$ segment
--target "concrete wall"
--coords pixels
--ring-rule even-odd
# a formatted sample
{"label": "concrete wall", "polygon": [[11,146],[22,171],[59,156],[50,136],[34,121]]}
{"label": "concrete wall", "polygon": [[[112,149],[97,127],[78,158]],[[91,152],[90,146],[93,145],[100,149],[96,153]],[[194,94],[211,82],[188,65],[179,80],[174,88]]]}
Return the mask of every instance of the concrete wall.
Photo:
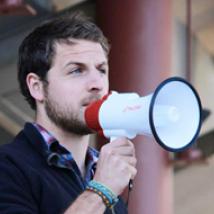
{"label": "concrete wall", "polygon": [[[208,132],[212,131],[214,128],[214,116],[211,112],[214,112],[214,103],[212,98],[214,94],[214,63],[213,56],[210,55],[207,50],[203,48],[203,47],[197,39],[198,38],[192,38],[192,63],[191,82],[198,92],[201,99],[203,108],[207,108],[207,109],[211,110],[210,116],[206,119],[202,126],[201,135],[203,135]],[[173,53],[172,60],[172,76],[176,76],[185,77],[186,67],[186,29],[184,25],[175,18],[173,25],[173,46],[172,55]]]}
{"label": "concrete wall", "polygon": [[214,130],[214,98],[214,58],[199,44],[201,43],[196,43],[195,46],[194,50],[193,63],[193,71],[194,69],[193,78],[194,84],[198,91],[200,95],[203,107],[210,110],[211,112],[210,116],[207,119],[204,123],[202,127],[201,134],[202,135],[213,130]]}

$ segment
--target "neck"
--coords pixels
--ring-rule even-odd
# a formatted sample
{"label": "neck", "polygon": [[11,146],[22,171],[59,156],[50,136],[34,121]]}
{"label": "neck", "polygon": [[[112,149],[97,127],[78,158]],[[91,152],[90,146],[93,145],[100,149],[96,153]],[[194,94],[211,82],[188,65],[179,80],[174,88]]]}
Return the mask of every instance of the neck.
{"label": "neck", "polygon": [[58,140],[60,144],[68,150],[72,155],[80,170],[82,174],[83,176],[85,172],[85,163],[86,155],[89,144],[89,135],[80,136],[73,133],[67,132],[58,127],[46,118],[45,120],[43,119],[39,119],[37,116],[36,121],[36,123],[40,124],[42,126],[47,130]]}

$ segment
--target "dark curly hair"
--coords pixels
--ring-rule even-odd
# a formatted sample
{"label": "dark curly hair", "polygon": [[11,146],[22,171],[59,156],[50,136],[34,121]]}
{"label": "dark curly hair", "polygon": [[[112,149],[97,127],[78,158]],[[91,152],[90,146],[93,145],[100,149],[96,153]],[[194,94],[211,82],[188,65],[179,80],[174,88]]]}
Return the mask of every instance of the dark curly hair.
{"label": "dark curly hair", "polygon": [[42,81],[46,81],[47,71],[51,68],[53,59],[55,54],[55,43],[60,41],[61,42],[67,42],[71,39],[82,39],[95,42],[100,43],[107,56],[109,52],[109,45],[107,40],[103,34],[99,27],[82,14],[77,12],[75,15],[69,16],[68,15],[61,17],[55,18],[51,20],[47,21],[33,30],[23,41],[19,48],[18,69],[18,78],[21,91],[25,98],[28,102],[32,109],[36,110],[36,105],[35,100],[30,93],[26,82],[26,78],[29,73],[34,73],[38,75]]}

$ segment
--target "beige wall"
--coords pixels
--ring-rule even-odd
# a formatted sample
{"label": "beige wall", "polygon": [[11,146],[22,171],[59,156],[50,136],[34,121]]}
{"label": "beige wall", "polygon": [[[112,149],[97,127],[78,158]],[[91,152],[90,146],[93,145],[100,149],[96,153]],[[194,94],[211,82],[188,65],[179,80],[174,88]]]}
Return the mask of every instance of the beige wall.
{"label": "beige wall", "polygon": [[[213,97],[214,91],[214,59],[202,45],[198,40],[192,38],[192,63],[191,82],[198,92],[201,99],[203,108],[207,108],[214,112],[214,101]],[[171,71],[172,76],[176,76],[185,77],[185,73],[186,53],[186,43],[185,26],[177,20],[175,18],[173,25],[173,31],[172,33],[173,37],[172,58],[172,73]],[[203,124],[201,134],[202,135],[214,129],[214,114],[211,114]]]}
{"label": "beige wall", "polygon": [[214,99],[214,58],[210,55],[208,53],[200,44],[201,43],[197,43],[194,49],[195,49],[194,54],[194,58],[193,63],[194,61],[193,71],[194,69],[193,78],[194,84],[198,91],[201,98],[202,103],[203,107],[208,109],[212,111],[210,115],[204,123],[202,127],[201,133],[202,135],[206,133],[207,132],[212,131],[214,128]]}

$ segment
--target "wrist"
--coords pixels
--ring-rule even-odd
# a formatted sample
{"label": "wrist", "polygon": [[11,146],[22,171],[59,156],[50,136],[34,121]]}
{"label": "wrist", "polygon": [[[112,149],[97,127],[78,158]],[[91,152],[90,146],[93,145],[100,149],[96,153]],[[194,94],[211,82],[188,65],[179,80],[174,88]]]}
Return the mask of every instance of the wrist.
{"label": "wrist", "polygon": [[101,198],[106,206],[107,207],[111,209],[111,208],[115,206],[115,205],[118,201],[118,198],[116,194],[109,188],[105,186],[105,185],[94,180],[91,180],[88,184],[86,188],[86,189],[95,193]]}

